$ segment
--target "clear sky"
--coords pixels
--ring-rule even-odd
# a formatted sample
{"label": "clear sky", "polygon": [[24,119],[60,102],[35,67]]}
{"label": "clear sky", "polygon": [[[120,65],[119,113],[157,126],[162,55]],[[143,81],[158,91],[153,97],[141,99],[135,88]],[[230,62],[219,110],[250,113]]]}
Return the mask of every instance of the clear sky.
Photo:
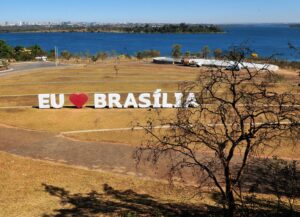
{"label": "clear sky", "polygon": [[300,0],[6,0],[0,1],[0,22],[9,21],[66,21],[109,22],[165,22],[176,23],[180,22],[197,23],[263,23],[286,22],[300,22]]}

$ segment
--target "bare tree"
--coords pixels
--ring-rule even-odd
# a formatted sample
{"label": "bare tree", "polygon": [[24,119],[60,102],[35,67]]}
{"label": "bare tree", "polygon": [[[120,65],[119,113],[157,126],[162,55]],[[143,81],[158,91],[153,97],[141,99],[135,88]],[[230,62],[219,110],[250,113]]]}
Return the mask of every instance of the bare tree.
{"label": "bare tree", "polygon": [[[296,47],[290,42],[288,43],[289,49],[292,49],[290,50],[294,51],[295,55],[299,57],[298,58],[300,57],[300,47]],[[300,71],[298,72],[299,74],[299,78],[300,76]],[[300,83],[297,85],[300,86]]]}
{"label": "bare tree", "polygon": [[120,70],[118,66],[118,62],[116,62],[115,66],[114,64],[115,76],[118,76],[119,70]]}
{"label": "bare tree", "polygon": [[118,76],[120,70],[119,66],[120,62],[120,58],[118,54],[114,49],[112,52],[111,50],[111,55],[114,60],[114,64],[113,68],[115,72],[115,76]]}
{"label": "bare tree", "polygon": [[[246,68],[240,71],[235,71],[236,67],[230,67],[230,71],[220,68],[213,68],[201,75],[197,81],[184,84],[182,88],[184,99],[188,92],[194,92],[196,96],[197,107],[187,108],[184,103],[181,108],[177,109],[176,116],[167,118],[158,112],[158,118],[149,119],[147,125],[143,127],[151,138],[143,143],[136,153],[137,162],[145,159],[155,164],[166,157],[173,162],[168,173],[172,176],[180,175],[184,171],[194,171],[200,184],[207,181],[207,186],[211,186],[221,194],[223,205],[228,216],[234,216],[238,205],[237,199],[243,195],[238,194],[239,182],[250,159],[265,149],[278,147],[286,139],[292,139],[299,144],[299,100],[291,93],[277,93],[269,89],[267,84],[261,79],[265,73],[272,73],[265,68],[257,70]],[[241,65],[248,52],[243,49],[229,52],[230,58],[237,65]],[[157,125],[164,127],[158,129]]]}

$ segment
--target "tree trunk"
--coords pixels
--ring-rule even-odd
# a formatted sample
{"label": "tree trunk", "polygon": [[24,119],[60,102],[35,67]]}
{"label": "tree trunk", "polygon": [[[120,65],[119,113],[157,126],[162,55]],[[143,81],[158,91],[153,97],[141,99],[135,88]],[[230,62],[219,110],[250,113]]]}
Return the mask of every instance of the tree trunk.
{"label": "tree trunk", "polygon": [[226,194],[227,212],[227,216],[232,217],[234,217],[236,208],[235,199],[233,194],[232,183],[230,171],[229,166],[226,166],[225,169],[225,174],[226,190]]}
{"label": "tree trunk", "polygon": [[232,190],[228,192],[227,191],[226,189],[226,193],[227,207],[228,205],[227,215],[230,217],[234,217],[235,215],[236,208],[235,201]]}

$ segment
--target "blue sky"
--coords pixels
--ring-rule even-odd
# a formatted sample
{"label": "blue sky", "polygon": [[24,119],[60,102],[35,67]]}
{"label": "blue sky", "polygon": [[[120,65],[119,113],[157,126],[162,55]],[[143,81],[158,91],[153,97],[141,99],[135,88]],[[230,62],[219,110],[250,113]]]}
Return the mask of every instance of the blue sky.
{"label": "blue sky", "polygon": [[6,0],[1,2],[0,6],[1,10],[0,17],[0,22],[9,21],[84,21],[92,22],[94,21],[101,22],[167,22],[176,23],[180,22],[197,23],[263,23],[286,22],[300,22],[300,0],[182,0],[87,0]]}

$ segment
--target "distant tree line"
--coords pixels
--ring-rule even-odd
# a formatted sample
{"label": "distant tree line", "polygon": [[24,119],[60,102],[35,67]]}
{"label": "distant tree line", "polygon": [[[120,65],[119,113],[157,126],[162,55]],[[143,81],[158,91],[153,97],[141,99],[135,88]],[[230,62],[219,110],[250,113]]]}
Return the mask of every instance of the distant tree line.
{"label": "distant tree line", "polygon": [[224,31],[215,25],[210,25],[188,24],[182,23],[180,24],[127,24],[119,25],[115,24],[95,25],[91,26],[69,25],[57,25],[45,26],[37,25],[15,26],[0,26],[0,33],[19,32],[114,32],[137,33],[219,33]]}
{"label": "distant tree line", "polygon": [[124,29],[125,32],[142,33],[215,33],[222,32],[222,30],[218,27],[214,25],[199,25],[180,23],[182,24],[167,24],[160,26],[158,26],[147,24],[143,26],[140,26],[128,27]]}
{"label": "distant tree line", "polygon": [[290,27],[295,28],[300,28],[300,24],[291,24]]}

